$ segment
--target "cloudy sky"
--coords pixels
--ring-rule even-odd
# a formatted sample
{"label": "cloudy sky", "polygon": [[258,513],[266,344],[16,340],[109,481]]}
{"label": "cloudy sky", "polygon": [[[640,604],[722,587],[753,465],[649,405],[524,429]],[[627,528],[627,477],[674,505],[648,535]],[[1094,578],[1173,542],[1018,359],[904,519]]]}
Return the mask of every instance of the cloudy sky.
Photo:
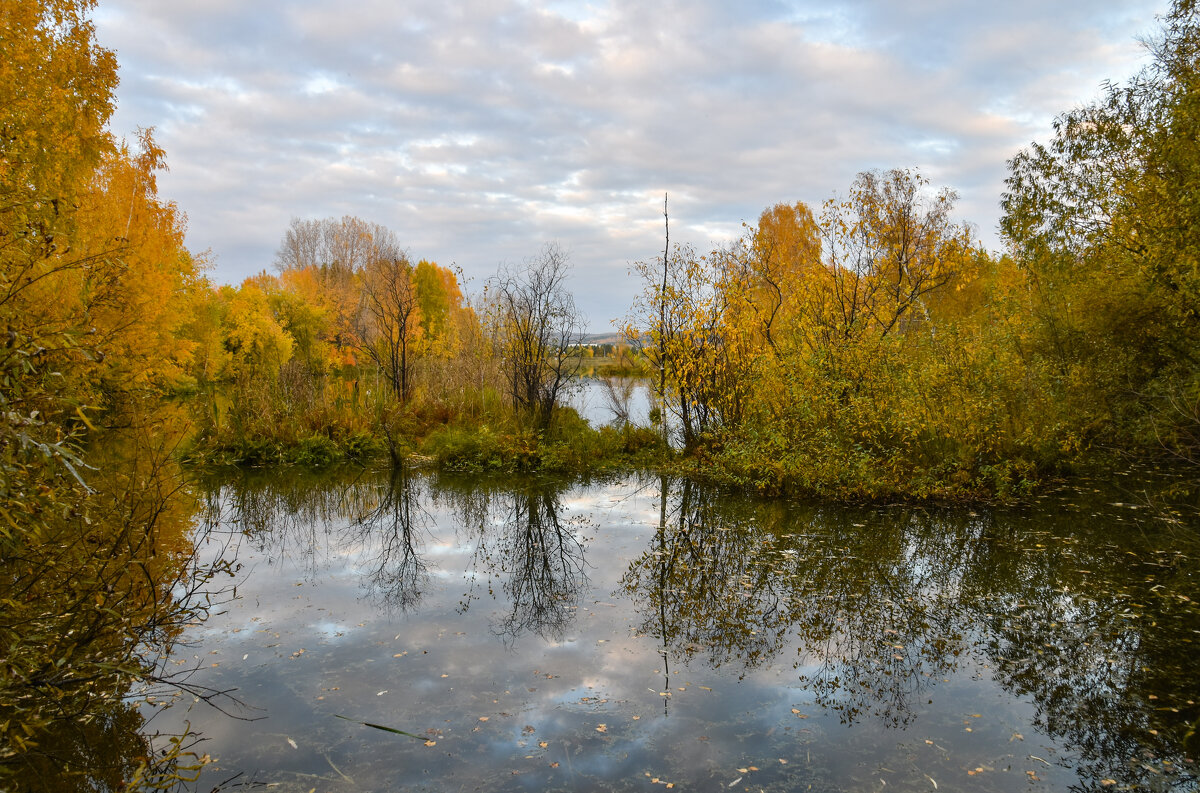
{"label": "cloudy sky", "polygon": [[989,248],[999,249],[996,227],[1006,160],[1030,140],[1046,138],[1054,115],[1097,97],[1103,79],[1123,80],[1145,60],[1137,37],[1152,34],[1164,0],[1011,0],[1002,4],[945,0],[691,0],[596,0],[342,0],[101,0],[96,16],[100,43],[117,51],[122,71],[113,131],[127,136],[140,126],[154,126],[172,169],[159,180],[160,193],[188,212],[190,249],[210,252],[213,280],[232,283],[270,266],[290,219],[352,215],[393,228],[413,256],[461,266],[477,289],[501,262],[518,263],[550,240],[571,254],[573,290],[594,331],[624,317],[639,286],[629,272],[630,263],[661,252],[663,193],[669,191],[672,239],[705,248],[736,235],[768,205],[801,200],[814,205],[846,189],[857,171],[907,166],[960,193],[959,212]]}

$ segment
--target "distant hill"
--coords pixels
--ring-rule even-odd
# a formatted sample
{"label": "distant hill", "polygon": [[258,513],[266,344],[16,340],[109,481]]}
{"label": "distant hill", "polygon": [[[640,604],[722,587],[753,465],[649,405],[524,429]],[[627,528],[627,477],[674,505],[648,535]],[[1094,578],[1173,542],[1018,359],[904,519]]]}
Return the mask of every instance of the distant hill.
{"label": "distant hill", "polygon": [[582,334],[581,343],[589,345],[610,344],[623,343],[626,341],[620,333],[611,331],[606,333],[596,333]]}

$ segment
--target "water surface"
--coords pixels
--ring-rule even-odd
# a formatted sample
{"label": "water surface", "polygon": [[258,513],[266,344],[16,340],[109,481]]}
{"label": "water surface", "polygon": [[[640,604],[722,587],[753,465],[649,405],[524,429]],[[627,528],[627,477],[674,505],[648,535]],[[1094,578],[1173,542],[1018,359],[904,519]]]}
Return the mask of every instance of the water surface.
{"label": "water surface", "polygon": [[1086,488],[1048,499],[1037,508],[999,512],[898,507],[852,508],[758,501],[664,478],[634,476],[585,484],[546,479],[490,480],[351,472],[334,476],[253,475],[211,487],[208,520],[220,520],[242,566],[238,600],[187,632],[171,664],[196,670],[188,682],[233,693],[220,710],[183,695],[143,707],[154,729],[170,732],[189,724],[213,759],[194,788],[267,784],[280,791],[488,790],[714,790],[777,791],[1197,789],[1189,735],[1199,715],[1195,640],[1200,629],[1193,532]]}

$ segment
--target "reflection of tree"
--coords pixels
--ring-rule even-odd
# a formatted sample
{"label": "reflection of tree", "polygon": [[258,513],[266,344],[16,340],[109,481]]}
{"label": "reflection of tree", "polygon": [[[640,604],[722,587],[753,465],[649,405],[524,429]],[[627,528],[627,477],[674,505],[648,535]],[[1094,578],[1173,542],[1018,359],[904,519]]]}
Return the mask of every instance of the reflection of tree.
{"label": "reflection of tree", "polygon": [[418,605],[428,581],[427,565],[420,555],[420,534],[433,521],[422,504],[430,497],[422,491],[422,479],[400,468],[382,476],[358,470],[320,473],[293,471],[287,477],[249,473],[211,497],[210,510],[241,529],[248,539],[275,564],[287,559],[314,577],[319,567],[347,554],[356,554],[367,593],[386,608],[407,611]]}
{"label": "reflection of tree", "polygon": [[685,481],[678,485],[676,498],[667,497],[664,479],[663,514],[653,550],[633,562],[623,581],[626,590],[646,604],[641,632],[654,634],[684,660],[703,654],[715,666],[736,662],[748,670],[771,661],[795,634],[801,639],[800,680],[849,721],[868,710],[890,723],[903,723],[912,718],[912,703],[934,673],[944,673],[961,652],[962,634],[943,597],[926,593],[951,585],[944,560],[935,557],[915,565],[908,555],[918,553],[899,526],[861,533],[842,510],[811,510],[806,520],[778,506],[735,499]]}
{"label": "reflection of tree", "polygon": [[373,548],[370,556],[364,562],[368,592],[387,608],[408,611],[419,603],[428,580],[426,564],[419,554],[417,533],[428,516],[421,503],[421,493],[415,478],[401,468],[394,468],[376,506],[356,519],[350,529],[359,531],[365,547]]}
{"label": "reflection of tree", "polygon": [[[1199,598],[1192,549],[1157,550],[1153,539],[1118,546],[1107,537],[1041,528],[1027,515],[1006,516],[1003,530],[994,517],[893,508],[873,511],[751,503],[687,483],[663,483],[662,517],[650,550],[633,561],[622,582],[644,616],[639,630],[658,637],[675,658],[705,657],[713,665],[738,664],[748,671],[777,656],[785,645],[798,639],[797,680],[847,721],[869,716],[903,726],[917,717],[922,694],[971,656],[992,668],[997,683],[1036,704],[1036,721],[1048,734],[1067,742],[1078,755],[1078,773],[1091,781],[1113,778],[1133,785],[1148,785],[1161,774],[1188,773],[1186,737],[1195,731],[1200,711],[1194,677],[1195,636],[1200,634]],[[1180,538],[1163,538],[1157,546],[1171,548]]]}
{"label": "reflection of tree", "polygon": [[1006,588],[997,593],[981,575],[978,601],[990,603],[975,616],[987,627],[985,652],[997,670],[996,679],[1009,690],[1032,699],[1036,707],[1035,720],[1040,728],[1067,741],[1077,753],[1078,774],[1094,783],[1109,778],[1150,790],[1181,770],[1195,772],[1184,759],[1195,747],[1193,732],[1200,716],[1195,683],[1195,638],[1200,632],[1194,562],[1195,539],[1187,550],[1175,548],[1180,538],[1143,535],[1138,547],[1129,541],[1119,547],[1096,535],[1042,533],[993,540],[980,562],[981,569],[1005,571]]}
{"label": "reflection of tree", "polygon": [[744,505],[722,500],[718,492],[683,480],[674,501],[668,496],[669,480],[663,479],[660,521],[652,550],[633,562],[622,583],[629,593],[646,598],[645,618],[638,631],[657,636],[677,654],[687,658],[706,653],[714,667],[735,659],[751,669],[776,654],[784,641],[780,590],[785,583],[775,578],[759,557],[760,541],[752,531],[746,531],[748,514],[737,512]]}
{"label": "reflection of tree", "polygon": [[498,633],[511,644],[523,631],[531,631],[547,639],[560,640],[572,619],[575,602],[587,581],[583,549],[574,524],[561,522],[558,494],[548,489],[531,489],[509,495],[503,533],[499,543],[499,561],[501,570],[507,575],[503,587],[510,600],[511,610],[497,627]]}
{"label": "reflection of tree", "polygon": [[[586,582],[584,552],[575,521],[564,521],[559,496],[566,483],[493,481],[444,477],[432,482],[399,470],[384,478],[359,472],[326,474],[322,480],[298,471],[288,477],[249,475],[232,485],[225,486],[212,508],[221,512],[274,561],[288,559],[311,574],[328,561],[319,555],[341,556],[355,549],[368,593],[386,607],[409,611],[418,605],[429,578],[426,561],[420,556],[421,534],[433,522],[425,504],[444,504],[476,543],[474,564],[477,573],[501,578],[501,588],[512,608],[496,625],[496,632],[510,642],[526,630],[557,641],[572,619],[572,608]],[[475,596],[473,589],[462,605],[465,611]]]}
{"label": "reflection of tree", "polygon": [[[501,578],[501,589],[509,600],[510,610],[495,626],[496,633],[511,645],[526,630],[554,641],[561,639],[572,620],[577,599],[587,583],[586,565],[578,520],[563,521],[560,497],[564,484],[531,479],[515,487],[483,482],[459,483],[443,480],[437,497],[450,505],[464,529],[476,539],[475,565],[477,572]],[[459,607],[465,612],[475,598],[474,587]],[[489,582],[488,591],[495,594]]]}
{"label": "reflection of tree", "polygon": [[88,485],[74,509],[43,515],[16,551],[0,554],[0,754],[0,788],[15,780],[18,789],[71,790],[115,789],[133,774],[173,773],[189,763],[178,743],[165,753],[154,751],[138,710],[126,701],[134,689],[165,685],[209,700],[219,693],[188,683],[186,672],[168,671],[165,660],[179,640],[184,625],[203,617],[211,606],[229,596],[222,579],[233,565],[210,545],[203,558],[196,548],[208,540],[206,527],[192,525],[195,503],[174,461],[168,430],[133,414],[126,429],[108,436],[89,453]]}

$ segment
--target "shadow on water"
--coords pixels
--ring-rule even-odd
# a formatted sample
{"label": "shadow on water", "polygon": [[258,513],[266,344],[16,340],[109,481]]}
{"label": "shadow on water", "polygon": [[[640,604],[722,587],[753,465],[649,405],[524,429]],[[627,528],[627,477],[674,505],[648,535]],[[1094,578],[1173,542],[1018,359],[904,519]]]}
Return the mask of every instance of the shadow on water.
{"label": "shadow on water", "polygon": [[[158,663],[196,669],[195,685],[237,692],[263,721],[239,722],[183,697],[156,713],[163,728],[193,726],[217,761],[192,788],[208,790],[228,778],[290,790],[328,789],[642,790],[648,785],[759,790],[932,790],[938,786],[976,790],[1162,789],[1194,790],[1195,727],[1199,716],[1195,648],[1200,622],[1195,533],[1147,519],[1126,504],[1073,494],[1028,510],[995,511],[901,507],[855,508],[754,500],[666,477],[578,483],[537,477],[497,479],[347,471],[326,474],[248,474],[202,485],[198,525],[220,524],[240,539],[240,547],[209,552],[245,566],[239,600],[158,648]],[[139,740],[149,706],[96,713],[89,730],[123,723],[122,736]]]}

